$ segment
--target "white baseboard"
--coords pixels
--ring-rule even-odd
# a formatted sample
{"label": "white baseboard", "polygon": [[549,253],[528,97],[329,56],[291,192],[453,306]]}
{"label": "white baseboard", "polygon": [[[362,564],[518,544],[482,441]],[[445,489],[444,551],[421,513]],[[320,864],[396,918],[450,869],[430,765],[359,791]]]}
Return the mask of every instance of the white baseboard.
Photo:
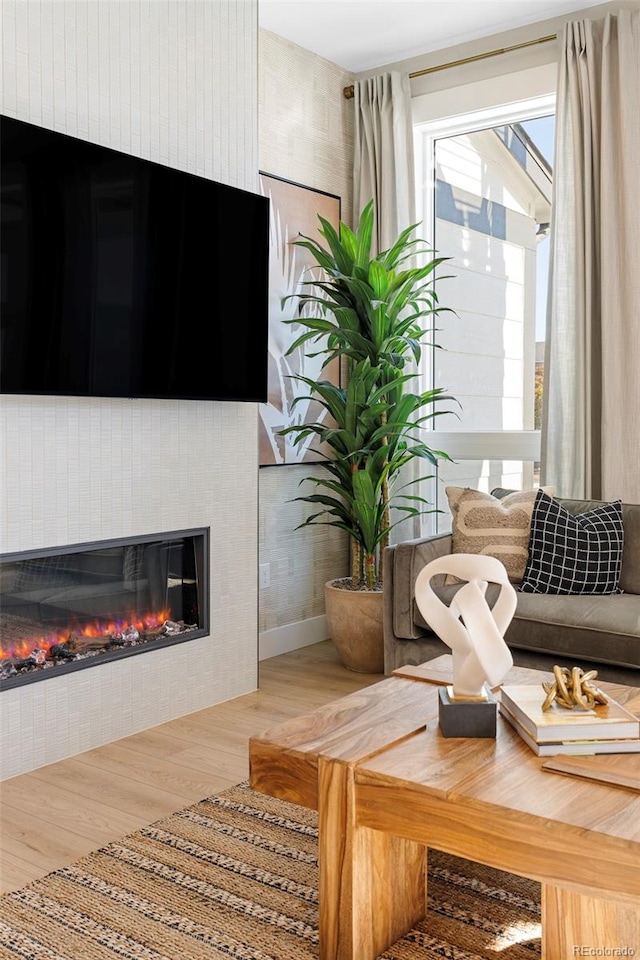
{"label": "white baseboard", "polygon": [[325,616],[318,616],[302,621],[296,622],[262,632],[259,636],[259,657],[260,661],[329,639],[329,632]]}

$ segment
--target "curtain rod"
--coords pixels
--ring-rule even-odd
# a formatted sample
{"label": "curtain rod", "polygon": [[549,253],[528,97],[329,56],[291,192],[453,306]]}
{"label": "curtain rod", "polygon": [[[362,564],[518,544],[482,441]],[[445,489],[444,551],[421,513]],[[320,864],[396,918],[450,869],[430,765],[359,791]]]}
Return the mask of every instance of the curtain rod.
{"label": "curtain rod", "polygon": [[[416,71],[409,74],[409,78],[413,78],[441,71],[450,68],[482,60],[499,55],[555,40],[557,39],[557,35],[553,34],[537,39],[490,51],[480,54]],[[346,99],[351,99],[354,95],[354,85],[348,85],[343,90],[343,94]]]}

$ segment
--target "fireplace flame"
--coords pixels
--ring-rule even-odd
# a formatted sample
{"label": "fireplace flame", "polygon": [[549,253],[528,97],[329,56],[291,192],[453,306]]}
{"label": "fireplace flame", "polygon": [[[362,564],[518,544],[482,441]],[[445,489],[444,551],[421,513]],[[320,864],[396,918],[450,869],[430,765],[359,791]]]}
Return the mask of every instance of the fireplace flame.
{"label": "fireplace flame", "polygon": [[35,633],[27,639],[21,639],[14,642],[0,641],[0,659],[25,659],[31,655],[34,650],[43,650],[47,654],[53,646],[67,644],[73,636],[95,639],[104,638],[106,646],[110,637],[121,637],[124,632],[133,628],[140,633],[159,629],[170,616],[169,608],[143,615],[132,613],[124,620],[98,621],[82,624],[71,624],[54,634],[42,635]]}

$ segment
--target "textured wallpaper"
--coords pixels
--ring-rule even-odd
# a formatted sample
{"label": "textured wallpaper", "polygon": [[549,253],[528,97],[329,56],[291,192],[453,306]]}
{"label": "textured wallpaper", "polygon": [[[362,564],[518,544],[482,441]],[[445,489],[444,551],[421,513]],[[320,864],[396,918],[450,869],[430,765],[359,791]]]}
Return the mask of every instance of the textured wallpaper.
{"label": "textured wallpaper", "polygon": [[[351,82],[351,75],[339,67],[267,31],[259,30],[259,91],[260,170],[338,196],[341,200],[341,218],[347,222],[351,220],[353,130],[353,102],[345,100],[341,90]],[[275,466],[260,468],[260,563],[270,563],[270,587],[260,591],[260,631],[274,630],[298,622],[304,632],[303,621],[324,616],[324,585],[327,580],[347,574],[349,549],[346,537],[339,531],[324,525],[300,530],[294,528],[312,511],[308,505],[292,502],[294,498],[312,489],[300,486],[300,481],[319,468],[301,466]]]}

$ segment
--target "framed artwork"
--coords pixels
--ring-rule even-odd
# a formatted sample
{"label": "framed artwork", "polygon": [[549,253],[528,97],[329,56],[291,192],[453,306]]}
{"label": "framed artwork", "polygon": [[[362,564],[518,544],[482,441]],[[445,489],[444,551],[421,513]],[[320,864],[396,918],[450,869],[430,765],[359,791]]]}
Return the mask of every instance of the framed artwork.
{"label": "framed artwork", "polygon": [[[295,396],[306,397],[309,391],[306,385],[297,381],[296,374],[318,379],[322,366],[322,358],[308,355],[317,352],[318,344],[310,342],[287,357],[287,349],[304,330],[299,324],[283,322],[298,316],[298,302],[295,298],[282,305],[282,298],[309,289],[300,285],[321,276],[308,251],[291,242],[301,235],[320,240],[318,214],[323,217],[338,229],[342,204],[339,197],[270,175],[260,173],[260,191],[270,199],[269,348],[268,402],[259,405],[259,465],[264,466],[317,462],[322,460],[316,440],[312,436],[296,446],[289,437],[278,436],[278,431],[293,424],[321,421],[327,413],[317,401],[301,399],[294,407]],[[323,378],[339,384],[340,362],[333,361],[324,368]]]}

